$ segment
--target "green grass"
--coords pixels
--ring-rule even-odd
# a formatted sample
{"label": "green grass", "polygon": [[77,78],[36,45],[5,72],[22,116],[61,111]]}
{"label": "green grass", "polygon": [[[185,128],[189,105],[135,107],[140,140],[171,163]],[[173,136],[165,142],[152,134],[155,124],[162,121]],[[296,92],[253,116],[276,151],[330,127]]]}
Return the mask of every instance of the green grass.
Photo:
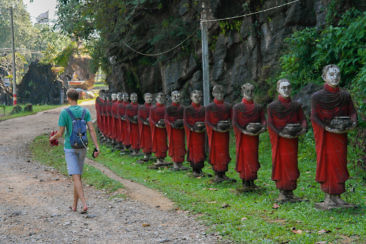
{"label": "green grass", "polygon": [[[67,176],[67,170],[65,161],[64,156],[63,145],[51,147],[48,141],[48,135],[41,135],[36,138],[33,142],[30,147],[34,159],[39,162],[53,167],[63,174]],[[109,178],[100,171],[93,167],[88,165],[84,165],[83,178],[83,182],[89,185],[95,186],[98,189],[103,189],[109,192],[113,192],[124,187],[121,183],[116,181]]]}
{"label": "green grass", "polygon": [[[239,177],[235,170],[235,151],[233,137],[231,135],[231,156],[233,160],[229,165],[228,175],[238,180],[236,183],[212,184],[209,178],[196,179],[186,172],[173,172],[167,169],[157,170],[149,170],[147,166],[135,163],[136,159],[128,156],[120,156],[118,152],[111,152],[110,148],[103,146],[101,148],[102,154],[96,160],[106,166],[120,176],[140,183],[163,192],[181,208],[190,211],[195,214],[209,226],[210,231],[219,232],[225,239],[241,242],[261,242],[276,243],[280,242],[303,243],[314,243],[320,241],[334,242],[351,241],[363,244],[366,240],[366,219],[365,215],[366,185],[362,179],[363,175],[353,165],[349,165],[351,178],[347,182],[347,192],[341,196],[346,200],[359,205],[359,209],[341,209],[329,211],[321,211],[314,208],[314,203],[323,200],[324,195],[315,181],[316,158],[314,142],[312,132],[308,132],[306,136],[300,139],[299,158],[299,166],[301,174],[295,194],[308,200],[300,203],[281,204],[278,209],[271,208],[279,193],[271,179],[271,148],[268,133],[261,135],[260,140],[260,159],[261,165],[256,182],[261,188],[257,192],[237,194],[235,188],[241,185]],[[206,163],[204,171],[213,174],[211,167]],[[349,159],[354,158],[354,149],[349,148]],[[292,227],[302,231],[302,234],[296,234],[291,231]],[[322,234],[317,232],[324,230],[331,232]],[[229,204],[228,208],[223,208],[223,204]],[[355,189],[352,193],[349,189]]]}
{"label": "green grass", "polygon": [[[267,132],[260,136],[260,159],[261,165],[256,183],[261,189],[251,193],[237,194],[235,189],[241,185],[239,177],[235,170],[235,158],[234,137],[231,135],[231,156],[233,160],[229,165],[228,175],[238,180],[237,183],[212,184],[209,178],[194,179],[189,172],[173,172],[168,169],[156,170],[147,169],[148,165],[141,165],[136,163],[137,158],[126,156],[120,156],[118,152],[112,152],[109,147],[101,146],[101,155],[95,160],[109,168],[121,177],[132,180],[165,193],[167,197],[176,202],[177,206],[194,214],[207,225],[210,232],[218,232],[227,240],[238,242],[253,242],[280,243],[284,242],[297,243],[314,243],[320,241],[366,243],[366,219],[365,215],[366,185],[362,178],[364,174],[351,163],[349,167],[351,177],[347,182],[347,192],[342,195],[343,199],[360,206],[356,209],[340,209],[328,211],[321,211],[314,208],[314,203],[323,200],[324,195],[315,181],[316,158],[314,142],[311,130],[299,141],[299,166],[301,175],[298,181],[298,187],[294,194],[308,200],[300,203],[281,204],[277,210],[272,208],[278,193],[274,183],[271,179],[271,148]],[[34,151],[36,155],[41,154],[48,155],[42,160],[46,162],[52,157],[53,165],[57,161],[65,167],[61,146],[52,148],[46,153],[44,149],[47,143],[43,143],[38,152]],[[349,147],[349,161],[356,161],[355,149]],[[204,169],[205,173],[213,173],[210,165],[206,164]],[[294,234],[291,229],[301,230],[302,234]],[[35,143],[47,139],[41,137],[36,139]],[[330,231],[329,233],[318,233],[323,230]],[[226,208],[221,207],[225,204],[229,204]],[[90,149],[94,147],[91,142]]]}
{"label": "green grass", "polygon": [[[33,105],[33,112],[22,112],[14,114],[10,114],[13,108],[13,106],[5,106],[5,114],[4,111],[3,106],[0,106],[0,121],[11,119],[13,118],[25,116],[33,114],[46,110],[52,109],[63,105]],[[21,105],[23,109],[24,109],[24,105]]]}

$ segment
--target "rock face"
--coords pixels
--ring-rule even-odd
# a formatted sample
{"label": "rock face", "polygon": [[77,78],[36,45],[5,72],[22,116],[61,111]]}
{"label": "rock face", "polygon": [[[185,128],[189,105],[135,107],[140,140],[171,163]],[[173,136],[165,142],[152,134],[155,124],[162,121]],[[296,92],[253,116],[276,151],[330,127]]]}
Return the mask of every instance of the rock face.
{"label": "rock face", "polygon": [[61,90],[64,91],[63,87],[61,82],[56,79],[56,75],[51,71],[51,65],[42,64],[38,62],[34,62],[30,64],[28,72],[26,73],[17,89],[18,89],[18,98],[20,103],[45,104],[60,104],[60,96]]}
{"label": "rock face", "polygon": [[[121,39],[140,52],[153,53],[166,50],[176,45],[188,36],[194,34],[191,38],[180,47],[169,53],[158,57],[148,57],[137,54],[115,40],[107,52],[110,57],[114,57],[115,61],[107,78],[107,82],[112,91],[126,90],[128,92],[137,91],[140,95],[148,91],[153,92],[161,91],[168,93],[175,89],[181,90],[184,98],[188,103],[189,92],[194,89],[202,89],[200,26],[201,1],[164,1],[160,8],[154,8],[154,1],[147,2],[145,8],[137,9],[130,19],[133,24],[130,33],[121,35]],[[215,22],[210,22],[208,26],[209,30],[210,86],[221,83],[226,89],[226,98],[230,101],[238,100],[240,96],[240,86],[246,82],[256,83],[266,97],[262,103],[271,99],[266,93],[267,86],[265,81],[274,75],[279,69],[279,59],[285,47],[283,40],[295,31],[308,27],[324,26],[327,8],[331,0],[302,0],[297,3],[263,13],[229,21]],[[208,0],[205,5],[209,7],[208,19],[228,17],[270,8],[281,4],[286,1],[269,0],[265,1],[245,0],[232,1],[226,0]]]}

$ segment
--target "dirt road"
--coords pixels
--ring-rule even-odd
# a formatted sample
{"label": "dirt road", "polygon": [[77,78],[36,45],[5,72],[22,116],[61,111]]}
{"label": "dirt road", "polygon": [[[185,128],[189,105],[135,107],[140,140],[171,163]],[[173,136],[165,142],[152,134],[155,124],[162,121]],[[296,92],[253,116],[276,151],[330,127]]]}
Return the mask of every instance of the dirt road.
{"label": "dirt road", "polygon": [[[111,200],[109,195],[92,187],[86,187],[85,191],[90,208],[87,215],[71,212],[68,208],[72,201],[72,183],[70,179],[61,175],[53,169],[32,161],[26,146],[38,135],[56,129],[58,116],[61,108],[29,116],[0,122],[0,243],[92,243],[217,243],[218,237],[211,234],[205,234],[206,227],[200,224],[192,217],[180,211],[170,210],[173,206],[168,202],[164,205],[166,210],[154,207],[158,203],[146,204],[143,186],[131,184],[127,187],[128,193],[133,199],[115,199]],[[156,197],[157,202],[169,201],[159,193],[149,190],[148,197],[152,195]]]}

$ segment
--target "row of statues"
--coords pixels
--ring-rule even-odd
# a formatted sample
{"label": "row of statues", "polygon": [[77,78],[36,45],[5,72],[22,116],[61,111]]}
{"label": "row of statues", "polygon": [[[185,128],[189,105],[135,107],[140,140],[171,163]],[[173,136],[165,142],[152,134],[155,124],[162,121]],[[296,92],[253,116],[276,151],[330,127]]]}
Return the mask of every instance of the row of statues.
{"label": "row of statues", "polygon": [[[180,103],[181,95],[179,91],[171,92],[171,105],[165,105],[165,96],[162,92],[156,95],[156,104],[152,104],[153,96],[149,93],[144,94],[145,103],[141,105],[137,103],[138,98],[136,92],[129,95],[125,93],[112,94],[111,98],[101,91],[96,103],[97,123],[100,131],[105,140],[110,141],[119,146],[123,152],[130,150],[132,155],[138,155],[141,148],[145,156],[140,162],[148,162],[154,152],[157,161],[151,167],[156,168],[172,164],[164,161],[168,153],[173,161],[172,170],[185,170],[184,163],[186,153],[195,177],[202,176],[205,158],[206,134],[208,143],[208,160],[215,173],[214,182],[235,181],[226,176],[230,160],[229,149],[230,129],[234,130],[236,145],[236,169],[243,183],[239,191],[250,191],[257,187],[254,182],[257,178],[257,172],[260,167],[258,156],[259,135],[268,128],[272,149],[272,179],[280,193],[277,201],[282,202],[294,202],[302,200],[293,194],[300,174],[298,167],[298,137],[307,132],[307,121],[300,103],[291,100],[291,83],[286,79],[282,79],[277,82],[278,98],[267,106],[267,120],[264,107],[253,102],[254,85],[247,83],[242,86],[242,101],[233,107],[224,101],[224,88],[218,84],[212,88],[213,102],[205,107],[201,105],[202,92],[197,90],[191,92],[191,106],[183,107]],[[338,86],[340,81],[340,69],[335,65],[327,65],[323,70],[324,88],[312,95],[312,103],[311,120],[314,131],[317,160],[316,181],[320,183],[322,191],[325,192],[325,200],[315,205],[321,209],[328,209],[355,206],[342,200],[340,196],[345,190],[345,183],[349,176],[347,168],[347,131],[355,127],[357,123],[357,115],[350,94]]]}

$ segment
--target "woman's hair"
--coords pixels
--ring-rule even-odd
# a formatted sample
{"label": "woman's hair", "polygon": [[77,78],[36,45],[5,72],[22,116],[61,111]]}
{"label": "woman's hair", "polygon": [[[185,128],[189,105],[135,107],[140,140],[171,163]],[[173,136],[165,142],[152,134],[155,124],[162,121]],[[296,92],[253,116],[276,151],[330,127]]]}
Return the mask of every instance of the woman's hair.
{"label": "woman's hair", "polygon": [[69,88],[66,93],[67,97],[74,101],[77,101],[79,98],[79,93],[76,89],[72,88]]}

